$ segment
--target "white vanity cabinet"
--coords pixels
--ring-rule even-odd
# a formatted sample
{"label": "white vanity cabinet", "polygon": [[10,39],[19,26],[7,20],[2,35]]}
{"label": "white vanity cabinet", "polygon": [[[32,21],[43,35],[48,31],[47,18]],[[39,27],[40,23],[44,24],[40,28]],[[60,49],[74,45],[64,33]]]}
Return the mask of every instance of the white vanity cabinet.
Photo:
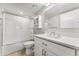
{"label": "white vanity cabinet", "polygon": [[52,41],[48,41],[44,38],[35,37],[35,56],[40,56],[38,55],[43,56],[75,56],[76,54],[76,50],[72,48],[65,46],[55,43],[51,42]]}
{"label": "white vanity cabinet", "polygon": [[35,47],[34,52],[35,50],[35,56],[55,56],[55,54],[51,52],[51,51],[46,48],[47,44],[46,46],[45,41],[41,41],[41,39],[36,37],[35,38]]}
{"label": "white vanity cabinet", "polygon": [[54,56],[56,55],[52,53],[46,49],[42,46],[40,46],[40,44],[35,43],[35,47],[34,52],[35,50],[35,56]]}
{"label": "white vanity cabinet", "polygon": [[56,55],[52,53],[43,47],[38,44],[36,44],[35,47],[35,56],[54,56]]}

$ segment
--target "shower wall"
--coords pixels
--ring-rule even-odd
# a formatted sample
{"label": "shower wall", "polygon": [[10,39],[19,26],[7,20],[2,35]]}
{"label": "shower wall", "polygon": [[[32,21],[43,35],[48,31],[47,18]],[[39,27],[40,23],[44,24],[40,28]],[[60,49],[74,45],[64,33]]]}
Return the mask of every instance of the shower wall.
{"label": "shower wall", "polygon": [[19,50],[24,49],[24,47],[23,43],[26,41],[32,39],[30,38],[31,32],[30,34],[31,30],[29,30],[30,26],[30,24],[31,20],[27,17],[26,18],[19,16],[9,13],[3,13],[3,39],[1,39],[3,43],[2,42],[3,46],[1,47],[2,51],[2,55],[7,55],[11,53],[15,52]]}

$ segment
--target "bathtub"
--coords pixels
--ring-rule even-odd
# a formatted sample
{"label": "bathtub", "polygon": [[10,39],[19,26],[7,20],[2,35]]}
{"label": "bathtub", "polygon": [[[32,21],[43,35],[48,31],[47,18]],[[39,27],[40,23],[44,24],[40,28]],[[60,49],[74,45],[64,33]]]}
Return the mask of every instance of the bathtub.
{"label": "bathtub", "polygon": [[17,51],[20,50],[24,49],[24,47],[23,42],[19,42],[17,43],[5,45],[2,46],[2,55],[7,55]]}

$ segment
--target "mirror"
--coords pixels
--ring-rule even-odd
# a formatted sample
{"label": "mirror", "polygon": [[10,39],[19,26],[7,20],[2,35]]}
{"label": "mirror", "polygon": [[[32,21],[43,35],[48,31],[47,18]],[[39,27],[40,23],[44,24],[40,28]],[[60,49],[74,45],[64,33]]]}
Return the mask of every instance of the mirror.
{"label": "mirror", "polygon": [[[48,19],[45,24],[46,24],[46,26],[47,28],[46,28],[46,32],[49,31],[49,32],[53,32],[53,31],[56,32],[56,34],[60,34],[64,36],[69,36],[69,37],[78,37],[79,38],[79,7],[76,6],[76,5],[73,5],[73,6],[70,4],[66,6],[63,6],[66,7],[66,9],[65,8],[62,9],[62,8],[60,8],[59,6],[60,10],[62,10],[62,12],[56,14],[55,12],[53,12],[51,13],[51,11],[53,11],[54,8],[51,11],[49,11],[50,12],[50,15],[48,14],[48,16],[50,16],[49,18],[51,19]],[[74,8],[71,8],[71,6],[73,7],[74,6]],[[59,11],[56,11],[56,12],[59,12]],[[68,8],[70,6],[70,8]],[[64,9],[65,11],[63,11]],[[67,8],[68,8],[68,9]],[[55,14],[55,15],[54,15]],[[51,15],[51,16],[50,15]],[[46,20],[46,19],[45,20]],[[48,30],[49,29],[49,30]]]}
{"label": "mirror", "polygon": [[78,29],[79,27],[79,9],[74,9],[76,10],[72,10],[63,14],[60,15],[60,28],[67,28]]}

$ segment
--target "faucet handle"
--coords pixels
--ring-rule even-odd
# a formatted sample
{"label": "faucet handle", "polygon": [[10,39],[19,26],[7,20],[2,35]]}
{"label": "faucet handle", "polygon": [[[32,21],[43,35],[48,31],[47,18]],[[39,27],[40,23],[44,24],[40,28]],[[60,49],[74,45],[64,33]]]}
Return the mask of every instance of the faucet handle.
{"label": "faucet handle", "polygon": [[51,36],[55,36],[55,32],[50,32],[49,36],[50,35]]}
{"label": "faucet handle", "polygon": [[54,31],[53,33],[54,37],[56,34]]}
{"label": "faucet handle", "polygon": [[62,35],[59,34],[55,35],[55,38],[60,38],[61,36]]}

